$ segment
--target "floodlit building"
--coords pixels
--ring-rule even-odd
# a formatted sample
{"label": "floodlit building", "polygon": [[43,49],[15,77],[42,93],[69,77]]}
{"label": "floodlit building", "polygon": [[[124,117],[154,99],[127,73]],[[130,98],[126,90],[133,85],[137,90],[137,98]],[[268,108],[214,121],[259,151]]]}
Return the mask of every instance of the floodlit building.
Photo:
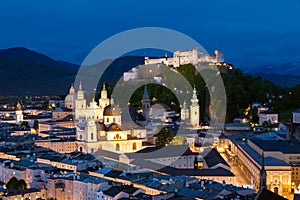
{"label": "floodlit building", "polygon": [[[133,129],[126,129],[122,128],[121,110],[119,106],[114,104],[113,98],[109,99],[104,83],[98,104],[93,99],[88,106],[87,101],[85,97],[83,88],[80,82],[78,93],[77,91],[75,102],[75,118],[77,145],[77,149],[82,152],[93,153],[101,149],[109,151],[122,153],[125,152],[134,152],[143,148],[142,143],[146,137],[146,129],[142,127],[136,127]],[[73,91],[71,87],[70,91],[74,96]]]}
{"label": "floodlit building", "polygon": [[208,54],[202,51],[197,48],[195,48],[191,50],[179,50],[174,52],[173,54],[173,58],[168,58],[167,55],[165,57],[161,58],[156,58],[152,59],[148,57],[145,57],[145,65],[161,63],[167,65],[171,65],[175,67],[179,67],[180,65],[189,64],[208,63],[220,63],[224,62],[224,54],[219,50],[215,50],[214,54]]}

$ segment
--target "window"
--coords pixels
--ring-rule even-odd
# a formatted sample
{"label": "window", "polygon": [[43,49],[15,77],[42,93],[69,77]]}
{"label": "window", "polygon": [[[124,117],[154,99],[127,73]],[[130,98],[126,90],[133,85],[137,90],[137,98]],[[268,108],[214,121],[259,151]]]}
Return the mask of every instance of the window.
{"label": "window", "polygon": [[94,138],[93,133],[91,133],[91,140],[95,139]]}
{"label": "window", "polygon": [[136,150],[137,148],[136,143],[133,143],[133,148],[131,149]]}
{"label": "window", "polygon": [[120,146],[118,142],[116,145],[116,151],[120,151]]}

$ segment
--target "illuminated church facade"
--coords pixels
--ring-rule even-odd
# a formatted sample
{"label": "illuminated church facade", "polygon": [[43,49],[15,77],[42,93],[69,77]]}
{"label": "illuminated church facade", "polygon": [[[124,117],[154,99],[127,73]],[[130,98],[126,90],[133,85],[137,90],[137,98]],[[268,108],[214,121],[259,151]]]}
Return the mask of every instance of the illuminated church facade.
{"label": "illuminated church facade", "polygon": [[107,93],[104,83],[101,93],[101,96],[98,103],[93,99],[88,105],[84,93],[84,92],[81,82],[77,94],[71,87],[70,91],[76,97],[74,105],[75,113],[76,135],[78,141],[77,145],[80,152],[93,153],[100,150],[104,150],[119,153],[126,153],[139,151],[143,148],[142,143],[146,137],[146,129],[137,126],[125,129],[122,128],[121,110],[118,106],[114,104],[113,98],[109,99]]}

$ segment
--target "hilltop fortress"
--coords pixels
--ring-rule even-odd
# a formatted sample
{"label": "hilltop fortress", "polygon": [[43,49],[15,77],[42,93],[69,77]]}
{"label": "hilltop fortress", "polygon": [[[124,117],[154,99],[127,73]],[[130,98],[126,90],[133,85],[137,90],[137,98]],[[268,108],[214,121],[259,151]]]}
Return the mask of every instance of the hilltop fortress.
{"label": "hilltop fortress", "polygon": [[215,50],[215,54],[209,54],[205,53],[197,48],[195,48],[191,50],[185,50],[181,51],[179,50],[174,52],[172,58],[167,57],[167,55],[163,58],[158,58],[150,59],[149,57],[145,57],[145,65],[162,63],[163,64],[167,65],[171,65],[175,67],[179,67],[181,65],[189,64],[208,63],[223,63],[224,61],[224,54],[219,50]]}

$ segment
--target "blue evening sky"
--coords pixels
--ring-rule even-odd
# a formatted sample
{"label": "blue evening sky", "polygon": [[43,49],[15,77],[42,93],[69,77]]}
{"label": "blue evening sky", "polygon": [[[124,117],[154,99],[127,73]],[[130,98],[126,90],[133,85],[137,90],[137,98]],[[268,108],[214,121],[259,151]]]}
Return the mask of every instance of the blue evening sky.
{"label": "blue evening sky", "polygon": [[107,38],[122,31],[134,28],[151,26],[169,28],[179,31],[193,38],[210,52],[217,48],[224,52],[226,60],[240,67],[248,67],[292,61],[300,61],[300,0],[289,0],[285,1],[277,0],[191,0],[184,1],[154,0],[148,1],[136,0],[34,0],[2,0],[0,4],[0,49],[21,46],[40,52],[53,58],[80,64],[84,58],[94,47]]}

